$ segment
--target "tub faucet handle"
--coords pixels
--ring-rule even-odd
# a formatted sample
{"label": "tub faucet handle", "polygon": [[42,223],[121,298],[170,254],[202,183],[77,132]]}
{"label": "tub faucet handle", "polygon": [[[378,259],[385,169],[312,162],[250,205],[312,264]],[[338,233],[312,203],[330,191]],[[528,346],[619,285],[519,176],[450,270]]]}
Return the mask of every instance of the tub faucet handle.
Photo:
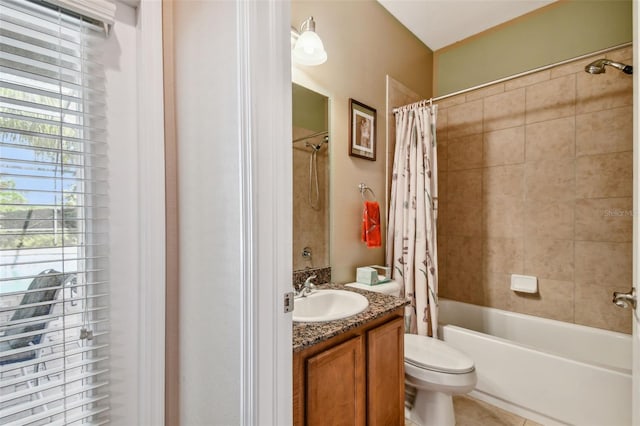
{"label": "tub faucet handle", "polygon": [[628,292],[613,292],[613,303],[622,308],[626,308],[630,306],[634,309],[636,308],[637,298],[635,292],[635,288],[633,288]]}

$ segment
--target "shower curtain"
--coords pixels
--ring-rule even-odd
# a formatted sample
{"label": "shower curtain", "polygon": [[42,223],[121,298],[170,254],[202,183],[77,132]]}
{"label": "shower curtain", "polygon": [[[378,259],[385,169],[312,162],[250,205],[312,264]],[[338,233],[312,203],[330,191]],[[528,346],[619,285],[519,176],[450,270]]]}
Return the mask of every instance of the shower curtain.
{"label": "shower curtain", "polygon": [[437,107],[428,105],[424,102],[405,106],[396,111],[396,143],[393,169],[386,252],[386,263],[392,267],[392,278],[398,282],[404,290],[404,296],[412,301],[405,314],[405,332],[415,334],[437,336],[437,296],[438,288],[436,219],[437,215],[437,162],[436,129]]}

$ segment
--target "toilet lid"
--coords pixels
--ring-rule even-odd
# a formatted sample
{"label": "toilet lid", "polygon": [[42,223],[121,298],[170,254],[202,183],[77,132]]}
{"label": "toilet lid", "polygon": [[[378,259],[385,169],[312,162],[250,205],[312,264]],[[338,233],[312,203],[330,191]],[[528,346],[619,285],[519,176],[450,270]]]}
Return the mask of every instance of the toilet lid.
{"label": "toilet lid", "polygon": [[405,361],[418,367],[434,371],[441,372],[459,374],[469,372],[474,370],[474,365],[473,360],[461,352],[451,347],[444,342],[433,338],[411,334],[405,334],[404,339]]}

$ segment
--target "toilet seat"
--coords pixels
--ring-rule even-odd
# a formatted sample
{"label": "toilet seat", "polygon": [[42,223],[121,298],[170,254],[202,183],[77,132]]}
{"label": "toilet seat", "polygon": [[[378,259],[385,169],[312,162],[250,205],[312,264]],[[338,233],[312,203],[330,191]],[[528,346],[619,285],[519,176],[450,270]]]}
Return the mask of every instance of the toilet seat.
{"label": "toilet seat", "polygon": [[442,373],[453,374],[463,374],[471,372],[475,370],[473,360],[466,355],[443,342],[437,339],[425,336],[421,336],[412,334],[405,334],[404,339],[405,353],[404,358],[404,362],[419,368]]}

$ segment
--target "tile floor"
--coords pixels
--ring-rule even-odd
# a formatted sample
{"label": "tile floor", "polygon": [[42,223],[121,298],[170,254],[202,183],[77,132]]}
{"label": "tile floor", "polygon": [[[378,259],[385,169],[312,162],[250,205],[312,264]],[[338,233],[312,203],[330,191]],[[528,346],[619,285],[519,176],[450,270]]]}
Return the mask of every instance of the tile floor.
{"label": "tile floor", "polygon": [[[466,396],[454,396],[454,407],[456,419],[456,426],[542,426],[540,424],[473,398]],[[407,418],[404,426],[417,426]]]}

